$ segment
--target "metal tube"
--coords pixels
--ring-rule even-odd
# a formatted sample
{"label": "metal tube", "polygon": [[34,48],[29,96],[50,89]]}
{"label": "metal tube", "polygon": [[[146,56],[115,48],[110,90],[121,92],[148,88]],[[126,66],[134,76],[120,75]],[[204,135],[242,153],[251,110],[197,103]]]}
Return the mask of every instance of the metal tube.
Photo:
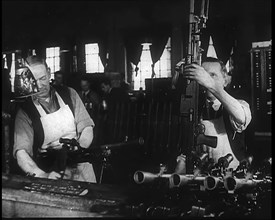
{"label": "metal tube", "polygon": [[170,178],[172,174],[161,174],[163,175],[148,172],[140,171],[136,171],[134,174],[134,181],[139,184],[152,182],[157,178]]}
{"label": "metal tube", "polygon": [[205,189],[209,190],[213,190],[217,188],[221,183],[222,185],[222,179],[218,177],[211,176],[207,176],[206,178],[205,176],[204,183]]}
{"label": "metal tube", "polygon": [[241,178],[237,178],[230,176],[229,176],[224,179],[224,186],[227,191],[231,193],[238,189],[245,187],[255,187],[257,184],[262,183],[265,181],[263,180],[256,180]]}
{"label": "metal tube", "polygon": [[175,174],[176,173],[172,174],[170,178],[169,179],[169,184],[170,188],[183,186],[188,184],[191,183],[198,183],[203,184],[205,179],[205,177],[203,176],[196,176],[196,177],[193,175],[183,175]]}

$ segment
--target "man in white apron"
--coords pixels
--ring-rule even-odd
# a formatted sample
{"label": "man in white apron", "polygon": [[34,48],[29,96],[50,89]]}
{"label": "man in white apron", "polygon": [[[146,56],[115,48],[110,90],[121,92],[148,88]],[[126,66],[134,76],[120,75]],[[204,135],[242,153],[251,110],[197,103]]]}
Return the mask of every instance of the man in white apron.
{"label": "man in white apron", "polygon": [[233,160],[228,167],[235,169],[239,165],[239,161],[245,158],[245,148],[243,132],[251,121],[251,112],[248,103],[243,100],[238,100],[231,96],[225,89],[229,82],[228,74],[224,64],[216,58],[209,57],[202,63],[202,67],[196,64],[187,65],[184,70],[184,74],[187,79],[191,79],[197,81],[202,87],[206,89],[206,104],[208,112],[212,112],[212,116],[202,117],[200,122],[206,126],[205,135],[217,136],[217,148],[208,148],[209,156],[217,163],[219,158],[230,153],[233,155]]}
{"label": "man in white apron", "polygon": [[[52,162],[45,166],[45,161],[41,160],[39,155],[47,150],[47,148],[58,150],[63,147],[59,142],[59,138],[75,138],[83,148],[87,148],[91,145],[93,138],[93,132],[94,122],[90,117],[77,93],[74,89],[67,87],[57,90],[50,86],[50,73],[44,60],[34,56],[26,58],[26,65],[31,71],[37,82],[39,93],[33,96],[28,98],[18,111],[16,116],[15,123],[14,146],[13,152],[19,166],[25,173],[33,175],[36,177],[56,179],[61,178],[61,174],[49,168]],[[64,179],[69,179],[90,182],[96,182],[96,180],[92,164],[87,162],[75,164],[74,166],[66,167]]]}

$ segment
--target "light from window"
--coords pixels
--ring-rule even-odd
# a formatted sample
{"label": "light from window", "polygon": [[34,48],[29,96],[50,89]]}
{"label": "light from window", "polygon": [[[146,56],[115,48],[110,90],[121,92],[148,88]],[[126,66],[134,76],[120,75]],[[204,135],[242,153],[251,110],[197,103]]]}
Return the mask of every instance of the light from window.
{"label": "light from window", "polygon": [[91,73],[104,72],[104,67],[101,61],[99,54],[99,48],[97,43],[93,43],[89,44],[85,44],[85,51],[86,69],[86,73]]}
{"label": "light from window", "polygon": [[[144,43],[143,46],[140,61],[137,66],[138,70],[137,74],[135,71],[136,67],[132,62],[131,65],[132,69],[133,77],[134,90],[139,90],[140,88],[145,89],[145,79],[150,78],[152,77],[152,60],[150,50],[150,43]],[[171,75],[171,38],[169,37],[164,50],[161,57],[159,61],[156,62],[154,66],[154,70],[156,75],[154,77],[159,78],[170,77]]]}
{"label": "light from window", "polygon": [[13,93],[14,91],[14,86],[15,72],[15,53],[12,53],[12,57],[11,68],[10,73],[11,85],[11,89]]}
{"label": "light from window", "polygon": [[171,77],[171,38],[169,37],[166,45],[161,57],[159,61],[156,62],[154,68],[156,76],[156,78],[169,77]]}
{"label": "light from window", "polygon": [[[145,89],[145,80],[146,78],[150,78],[152,74],[152,60],[150,50],[150,43],[144,43],[141,55],[140,61],[138,64],[138,71],[137,75],[135,71],[133,71],[134,86],[134,90],[138,90],[141,88]],[[133,70],[135,70],[135,67],[132,63]]]}
{"label": "light from window", "polygon": [[46,48],[46,62],[51,73],[51,79],[54,79],[54,72],[59,71],[60,69],[60,47],[53,47],[49,48]]}
{"label": "light from window", "polygon": [[8,69],[7,62],[7,55],[6,54],[2,54],[2,58],[4,63],[4,69]]}

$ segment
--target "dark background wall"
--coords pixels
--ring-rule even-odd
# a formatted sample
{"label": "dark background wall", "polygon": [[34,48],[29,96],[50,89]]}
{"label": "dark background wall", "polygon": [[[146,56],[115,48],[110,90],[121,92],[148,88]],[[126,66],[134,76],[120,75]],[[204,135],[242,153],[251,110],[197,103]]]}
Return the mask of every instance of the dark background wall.
{"label": "dark background wall", "polygon": [[[45,47],[58,45],[65,49],[72,50],[72,45],[78,45],[80,52],[84,53],[82,46],[86,43],[94,41],[98,38],[105,38],[107,48],[110,55],[109,63],[112,69],[119,71],[125,71],[124,62],[124,40],[127,36],[132,37],[155,27],[158,29],[169,27],[171,28],[166,30],[171,32],[172,40],[172,55],[173,59],[172,64],[182,57],[185,46],[185,42],[188,8],[188,0],[156,1],[109,1],[102,1],[2,1],[2,51],[7,51],[17,49],[24,50],[34,48],[43,51]],[[237,46],[236,52],[240,59],[240,71],[239,75],[242,81],[247,82],[249,71],[243,68],[246,64],[245,60],[248,56],[248,52],[251,47],[251,42],[269,40],[271,39],[271,0],[210,0],[209,17],[207,24],[207,28],[202,34],[203,45],[208,43],[208,37],[211,33],[219,58],[227,59],[233,44]],[[79,70],[84,72],[84,60],[82,59],[79,64]]]}

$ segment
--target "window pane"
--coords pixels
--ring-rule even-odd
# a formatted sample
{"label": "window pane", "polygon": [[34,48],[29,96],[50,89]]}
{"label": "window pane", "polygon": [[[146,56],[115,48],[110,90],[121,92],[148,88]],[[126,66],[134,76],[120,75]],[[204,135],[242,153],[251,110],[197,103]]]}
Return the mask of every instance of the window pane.
{"label": "window pane", "polygon": [[104,72],[104,67],[102,63],[101,59],[98,55],[98,72]]}
{"label": "window pane", "polygon": [[160,59],[155,65],[155,68],[154,68],[156,75],[157,78],[164,77],[170,77],[171,75],[171,39],[169,36],[167,43]]}
{"label": "window pane", "polygon": [[54,48],[49,48],[48,52],[47,57],[54,57]]}
{"label": "window pane", "polygon": [[3,54],[4,66],[5,69],[8,69],[7,62],[7,58],[6,54]]}
{"label": "window pane", "polygon": [[85,45],[85,49],[86,67],[86,71],[87,73],[104,72],[104,69],[103,65],[99,56],[99,48],[97,43],[93,43],[91,44],[87,44]]}
{"label": "window pane", "polygon": [[98,44],[92,44],[91,51],[91,53],[96,54],[100,53],[99,52]]}
{"label": "window pane", "polygon": [[142,44],[143,47],[141,56],[140,61],[139,65],[138,63],[138,68],[139,68],[137,76],[135,71],[133,71],[134,77],[134,90],[139,90],[141,86],[141,88],[145,89],[145,79],[147,78],[151,78],[152,74],[152,60],[150,50],[150,44],[149,44],[145,43],[147,44]]}
{"label": "window pane", "polygon": [[50,48],[46,48],[46,61],[48,65],[48,66],[50,69],[51,73],[55,73],[53,72],[60,70],[60,47],[52,47]]}
{"label": "window pane", "polygon": [[57,56],[61,55],[60,54],[60,47],[56,47],[54,48],[55,52],[54,55]]}
{"label": "window pane", "polygon": [[46,48],[46,57],[49,57],[50,55],[51,48]]}
{"label": "window pane", "polygon": [[[141,86],[144,90],[145,88],[145,79],[147,78],[151,78],[152,76],[152,62],[150,50],[150,44],[142,44],[143,48],[140,60],[140,64],[139,62],[138,67],[139,68],[137,76],[136,77],[135,67],[131,62],[133,78],[134,90],[139,90]],[[156,62],[154,66],[155,76],[156,78],[165,77],[170,77],[171,75],[171,38],[169,37],[166,45],[162,55],[159,61]]]}
{"label": "window pane", "polygon": [[85,47],[85,53],[87,54],[91,54],[91,45],[90,44],[86,44]]}
{"label": "window pane", "polygon": [[53,58],[48,58],[46,61],[47,64],[50,69],[51,73],[52,72],[54,71],[53,62]]}
{"label": "window pane", "polygon": [[60,68],[60,58],[59,57],[55,57],[55,71],[58,71]]}

